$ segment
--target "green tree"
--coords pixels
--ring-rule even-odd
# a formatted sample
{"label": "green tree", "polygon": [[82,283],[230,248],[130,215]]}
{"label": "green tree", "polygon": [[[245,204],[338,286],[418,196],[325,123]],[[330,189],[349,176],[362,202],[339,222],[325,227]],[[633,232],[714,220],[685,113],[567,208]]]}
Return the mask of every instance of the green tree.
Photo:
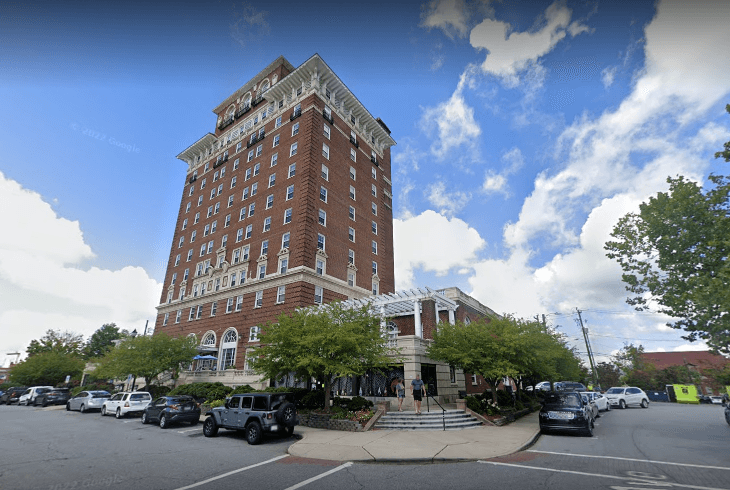
{"label": "green tree", "polygon": [[68,354],[77,355],[81,353],[83,345],[83,336],[69,331],[64,331],[48,329],[44,336],[37,340],[31,340],[26,351],[29,357],[42,353],[49,352],[55,352],[63,354]]}
{"label": "green tree", "polygon": [[600,385],[604,390],[613,387],[621,385],[621,373],[615,364],[607,362],[599,362],[596,367],[597,372]]}
{"label": "green tree", "polygon": [[680,366],[674,365],[657,371],[654,376],[654,389],[663,391],[668,384],[695,384],[700,382],[700,374],[690,369],[686,366]]}
{"label": "green tree", "polygon": [[[724,150],[715,153],[715,157],[718,158],[723,158],[726,162],[730,162],[730,141],[724,143]],[[730,104],[726,104],[726,110],[729,114],[730,112]]]}
{"label": "green tree", "polygon": [[100,359],[93,373],[97,378],[125,378],[129,375],[144,378],[146,386],[150,386],[153,379],[163,372],[171,371],[173,379],[177,379],[180,364],[191,362],[196,353],[196,343],[193,337],[183,337],[175,338],[163,333],[150,336],[144,336],[130,337],[126,339]]}
{"label": "green tree", "polygon": [[86,359],[93,359],[102,357],[114,347],[113,341],[122,339],[129,335],[126,330],[119,330],[115,323],[108,323],[96,330],[89,338],[83,349],[83,354]]}
{"label": "green tree", "polygon": [[66,353],[53,351],[48,351],[35,354],[13,367],[11,371],[9,381],[16,385],[32,386],[35,385],[45,385],[54,386],[63,382],[66,376],[76,377],[81,375],[85,366],[85,362],[76,355],[70,355]]}
{"label": "green tree", "polygon": [[380,318],[370,313],[367,306],[357,309],[344,308],[339,301],[320,308],[298,309],[292,312],[281,314],[276,321],[266,325],[260,337],[260,346],[253,350],[251,368],[264,377],[275,378],[291,372],[308,379],[312,377],[324,379],[325,409],[329,408],[331,378],[364,374],[370,368],[383,368],[400,360],[389,355],[390,351],[381,331]]}
{"label": "green tree", "polygon": [[[629,213],[619,220],[611,235],[616,240],[607,242],[604,247],[608,257],[617,260],[623,270],[622,279],[631,295],[626,301],[640,311],[654,309],[675,319],[666,325],[686,332],[685,339],[690,341],[705,340],[711,348],[725,354],[730,354],[730,281],[730,218],[728,214],[730,190],[730,181],[727,177],[712,175],[708,178],[711,184],[707,190],[681,176],[668,179],[669,191],[660,193],[640,205],[639,213]],[[724,152],[719,152],[718,156],[730,157]]]}

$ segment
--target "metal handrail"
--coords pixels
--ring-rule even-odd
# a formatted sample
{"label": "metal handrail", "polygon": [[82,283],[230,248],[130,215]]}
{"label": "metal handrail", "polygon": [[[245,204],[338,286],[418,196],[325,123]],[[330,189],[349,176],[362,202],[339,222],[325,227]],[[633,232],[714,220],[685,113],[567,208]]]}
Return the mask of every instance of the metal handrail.
{"label": "metal handrail", "polygon": [[427,412],[431,413],[430,412],[430,406],[428,402],[428,397],[432,398],[437,405],[442,409],[442,417],[443,429],[445,432],[445,415],[446,409],[443,408],[440,404],[431,394],[427,392],[426,396],[427,406]]}

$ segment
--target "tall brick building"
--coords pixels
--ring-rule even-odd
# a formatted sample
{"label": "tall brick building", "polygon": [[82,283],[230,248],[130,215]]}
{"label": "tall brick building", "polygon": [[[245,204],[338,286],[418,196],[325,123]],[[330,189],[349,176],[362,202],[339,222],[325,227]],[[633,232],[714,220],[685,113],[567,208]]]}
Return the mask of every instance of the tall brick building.
{"label": "tall brick building", "polygon": [[315,55],[296,68],[281,56],[213,109],[217,119],[214,132],[206,134],[176,157],[187,164],[187,174],[181,190],[181,201],[154,331],[176,336],[195,335],[202,352],[218,358],[210,365],[220,371],[232,366],[241,373],[240,383],[257,379],[246,368],[246,347],[257,342],[260,326],[275,319],[281,312],[339,299],[346,300],[394,291],[393,231],[390,147],[395,144],[385,123],[374,117],[319,56]]}

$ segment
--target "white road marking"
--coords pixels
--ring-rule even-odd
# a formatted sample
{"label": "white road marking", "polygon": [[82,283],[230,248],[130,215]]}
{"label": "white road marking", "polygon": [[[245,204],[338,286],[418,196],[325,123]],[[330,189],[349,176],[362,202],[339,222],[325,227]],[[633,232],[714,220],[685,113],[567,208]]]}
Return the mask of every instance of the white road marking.
{"label": "white road marking", "polygon": [[567,456],[590,458],[607,459],[627,461],[669,465],[690,467],[706,469],[714,469],[730,471],[730,467],[723,467],[682,463],[658,461],[629,458],[605,456],[593,455],[587,455],[566,453],[532,450],[527,450],[526,452]]}
{"label": "white road marking", "polygon": [[192,429],[181,430],[176,432],[183,434],[189,432],[195,431],[199,431],[202,429],[198,428],[190,428]]}
{"label": "white road marking", "polygon": [[228,477],[228,476],[251,469],[271,463],[287,457],[290,455],[286,454],[268,460],[235,470],[201,481],[187,486],[179,488],[175,490],[185,490],[205,485],[213,481]]}
{"label": "white road marking", "polygon": [[352,465],[352,462],[347,462],[333,469],[314,477],[308,479],[286,489],[284,490],[294,490],[305,486],[315,481],[346,468]]}
{"label": "white road marking", "polygon": [[[500,466],[504,466],[524,469],[528,469],[578,475],[583,476],[608,478],[610,479],[627,480],[632,481],[632,484],[637,485],[647,484],[653,486],[659,485],[655,480],[651,480],[651,484],[644,479],[634,476],[622,476],[583,472],[577,471],[538,467],[516,464],[495,462],[491,461],[479,461],[479,463]],[[662,481],[660,486],[667,486],[687,488],[701,490],[727,490],[710,487],[706,487]]]}

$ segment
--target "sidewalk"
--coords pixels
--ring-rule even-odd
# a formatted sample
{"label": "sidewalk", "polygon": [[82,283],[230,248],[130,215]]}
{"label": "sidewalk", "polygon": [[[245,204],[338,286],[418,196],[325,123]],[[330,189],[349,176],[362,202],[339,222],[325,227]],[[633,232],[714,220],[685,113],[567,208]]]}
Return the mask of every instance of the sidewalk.
{"label": "sidewalk", "polygon": [[304,436],[301,440],[289,447],[288,451],[292,456],[340,461],[395,462],[432,462],[477,460],[507,455],[519,451],[532,444],[539,434],[538,419],[538,412],[534,412],[504,427],[484,426],[478,428],[452,431],[411,431],[379,430],[364,432],[343,432],[297,426],[294,432]]}

